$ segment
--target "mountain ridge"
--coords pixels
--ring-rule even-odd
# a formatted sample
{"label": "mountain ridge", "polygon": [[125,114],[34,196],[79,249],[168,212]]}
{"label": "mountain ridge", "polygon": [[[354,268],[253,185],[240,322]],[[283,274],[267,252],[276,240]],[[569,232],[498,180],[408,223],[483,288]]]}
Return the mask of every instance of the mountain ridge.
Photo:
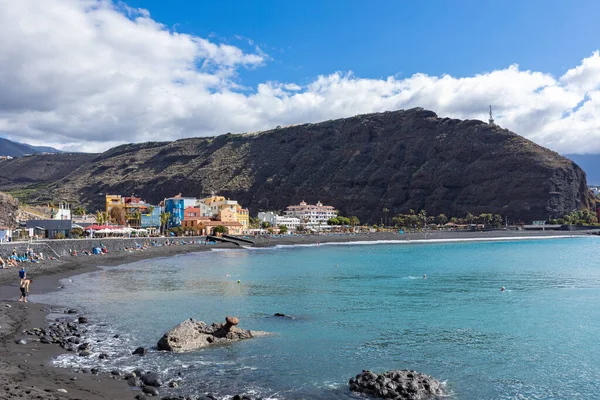
{"label": "mountain ridge", "polygon": [[4,138],[0,137],[0,156],[21,157],[32,154],[43,153],[56,153],[54,154],[62,153],[62,151],[48,146],[35,146],[24,143],[14,141]]}
{"label": "mountain ridge", "polygon": [[102,209],[104,193],[134,194],[154,203],[180,192],[190,196],[200,196],[214,191],[236,199],[254,214],[261,210],[279,210],[303,200],[333,205],[344,215],[356,215],[364,222],[377,222],[384,216],[383,209],[389,209],[389,215],[423,209],[430,215],[442,213],[455,216],[485,212],[497,213],[512,219],[541,219],[592,206],[583,170],[571,161],[507,130],[478,121],[441,118],[431,111],[415,108],[298,125],[249,134],[229,134],[213,137],[184,139],[171,142],[156,142],[118,146],[92,158],[64,177],[30,193],[37,201],[64,199]]}

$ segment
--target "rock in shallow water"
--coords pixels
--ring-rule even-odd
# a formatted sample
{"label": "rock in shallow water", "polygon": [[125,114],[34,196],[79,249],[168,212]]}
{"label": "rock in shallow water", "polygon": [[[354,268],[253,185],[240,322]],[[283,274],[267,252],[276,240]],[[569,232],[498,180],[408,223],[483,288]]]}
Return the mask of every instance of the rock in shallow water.
{"label": "rock in shallow water", "polygon": [[383,398],[389,398],[397,400],[416,400],[435,399],[444,394],[440,382],[428,375],[423,374],[410,370],[393,370],[381,374],[377,374],[370,371],[364,371],[349,381],[351,391],[362,393],[371,396]]}
{"label": "rock in shallow water", "polygon": [[229,343],[258,336],[266,335],[266,332],[245,330],[235,327],[239,321],[237,317],[226,317],[226,322],[221,324],[214,323],[210,326],[203,322],[191,318],[181,323],[164,334],[157,344],[158,349],[176,352],[182,352],[194,350],[211,345]]}
{"label": "rock in shallow water", "polygon": [[141,380],[144,384],[148,386],[159,387],[163,385],[163,382],[158,374],[154,372],[149,372],[141,376]]}
{"label": "rock in shallow water", "polygon": [[138,347],[131,353],[134,355],[138,355],[142,356],[146,354],[147,354],[147,349],[143,347]]}

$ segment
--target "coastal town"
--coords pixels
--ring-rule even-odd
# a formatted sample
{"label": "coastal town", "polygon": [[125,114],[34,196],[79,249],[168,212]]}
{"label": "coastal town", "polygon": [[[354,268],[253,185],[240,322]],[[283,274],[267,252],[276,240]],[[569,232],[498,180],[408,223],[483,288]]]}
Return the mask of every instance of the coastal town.
{"label": "coastal town", "polygon": [[261,211],[251,217],[249,210],[234,199],[212,193],[204,197],[188,197],[178,194],[153,204],[135,195],[105,194],[103,209],[89,214],[83,206],[73,206],[65,201],[44,206],[19,205],[15,226],[0,226],[0,243],[23,240],[96,238],[103,237],[220,236],[224,234],[241,236],[306,234],[313,235],[347,232],[370,232],[391,231],[395,232],[431,230],[462,231],[475,231],[499,229],[530,230],[564,230],[571,225],[580,225],[588,229],[598,221],[597,213],[587,210],[576,210],[558,219],[524,222],[520,220],[511,220],[498,214],[484,213],[477,215],[469,213],[459,218],[442,214],[436,216],[428,215],[425,210],[413,211],[403,214],[390,215],[390,210],[384,209],[380,224],[362,225],[356,216],[342,216],[335,207],[318,201],[314,205],[303,201],[288,206],[283,210]]}
{"label": "coastal town", "polygon": [[167,198],[157,204],[151,204],[134,195],[128,196],[106,194],[104,210],[89,214],[81,207],[72,207],[68,202],[61,202],[56,206],[29,208],[21,214],[22,218],[19,227],[0,227],[0,241],[35,238],[54,239],[112,236],[199,236],[229,234],[239,235],[309,233],[329,232],[340,226],[340,221],[357,226],[359,220],[355,217],[347,218],[341,217],[333,206],[325,205],[318,201],[314,204],[309,204],[302,200],[299,204],[289,206],[282,212],[273,211],[259,212],[253,219],[247,210],[235,200],[214,193],[209,196],[200,198],[182,196],[181,194]]}

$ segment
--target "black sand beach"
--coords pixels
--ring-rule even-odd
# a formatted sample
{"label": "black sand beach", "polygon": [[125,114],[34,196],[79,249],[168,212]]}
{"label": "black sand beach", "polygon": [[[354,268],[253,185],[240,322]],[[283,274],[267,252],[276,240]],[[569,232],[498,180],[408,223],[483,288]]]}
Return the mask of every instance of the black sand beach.
{"label": "black sand beach", "polygon": [[[32,303],[23,304],[15,302],[19,295],[18,280],[18,268],[0,269],[0,399],[133,399],[140,391],[134,391],[125,382],[106,375],[81,374],[65,369],[51,367],[49,362],[52,357],[61,353],[62,349],[54,345],[40,343],[38,337],[21,335],[24,330],[47,325],[46,316],[52,306]],[[230,244],[209,245],[191,244],[187,245],[151,247],[143,251],[125,252],[114,252],[100,256],[66,256],[57,261],[47,261],[37,264],[25,263],[30,277],[34,279],[31,289],[32,294],[49,292],[58,289],[60,279],[94,270],[99,266],[114,266],[156,257],[169,257],[179,254],[209,250],[213,248],[238,248]],[[401,241],[419,243],[423,240],[500,240],[504,239],[585,236],[590,232],[557,232],[491,231],[487,232],[438,232],[398,234],[390,233],[296,236],[270,238],[262,237],[255,238],[256,246],[294,245],[374,241]],[[28,344],[16,344],[15,339],[25,338]],[[63,388],[67,393],[56,391]]]}

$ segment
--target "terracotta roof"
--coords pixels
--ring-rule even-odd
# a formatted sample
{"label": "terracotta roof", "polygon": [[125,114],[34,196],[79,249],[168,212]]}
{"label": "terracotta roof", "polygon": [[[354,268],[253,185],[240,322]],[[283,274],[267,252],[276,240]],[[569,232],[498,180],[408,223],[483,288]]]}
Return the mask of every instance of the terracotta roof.
{"label": "terracotta roof", "polygon": [[184,221],[196,220],[197,221],[210,221],[211,219],[210,217],[206,216],[184,216]]}
{"label": "terracotta roof", "polygon": [[227,226],[243,226],[240,222],[234,221],[235,222],[223,221],[207,221],[202,223],[206,226],[220,226],[218,225]]}

